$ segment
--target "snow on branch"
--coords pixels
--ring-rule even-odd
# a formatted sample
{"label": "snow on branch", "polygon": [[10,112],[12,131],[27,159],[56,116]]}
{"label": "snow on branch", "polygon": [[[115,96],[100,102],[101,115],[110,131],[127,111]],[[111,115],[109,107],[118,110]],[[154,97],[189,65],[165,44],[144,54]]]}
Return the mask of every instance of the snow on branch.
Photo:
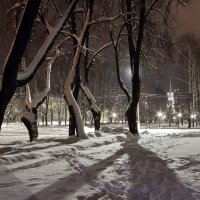
{"label": "snow on branch", "polygon": [[91,21],[89,24],[89,26],[102,22],[108,22],[113,21],[119,18],[122,14],[121,13],[113,17],[103,17],[96,20]]}
{"label": "snow on branch", "polygon": [[85,84],[84,86],[82,82],[81,85],[80,83],[81,88],[89,101],[91,109],[93,109],[96,113],[97,111],[97,113],[101,111],[101,109],[97,106],[96,101],[94,97],[91,93],[89,89]]}
{"label": "snow on branch", "polygon": [[73,82],[75,75],[76,70],[81,53],[81,46],[83,42],[84,44],[85,35],[88,28],[92,11],[91,7],[89,7],[87,13],[83,27],[80,35],[77,39],[77,46],[76,51],[74,56],[71,70],[68,75],[65,82],[64,87],[64,97],[68,105],[72,107],[75,117],[77,128],[77,132],[80,138],[87,138],[87,136],[84,131],[84,126],[83,121],[81,115],[80,109],[74,97],[71,89],[71,85]]}
{"label": "snow on branch", "polygon": [[30,91],[29,84],[26,84],[25,87],[25,103],[27,107],[27,108],[29,111],[32,110],[32,103]]}
{"label": "snow on branch", "polygon": [[51,70],[52,66],[56,59],[59,55],[59,51],[57,51],[55,56],[51,58],[48,64],[47,71],[46,87],[42,93],[36,98],[32,101],[32,107],[34,108],[38,108],[38,106],[40,106],[44,101],[48,94],[50,90],[50,78]]}
{"label": "snow on branch", "polygon": [[29,66],[26,71],[20,72],[18,73],[17,78],[17,84],[18,86],[22,86],[24,85],[31,80],[34,75],[39,67],[41,63],[46,55],[48,51],[51,47],[53,43],[60,31],[63,27],[70,15],[76,5],[78,1],[79,0],[73,0],[66,12],[64,13],[62,19],[61,17],[59,21],[57,24],[53,29],[50,34],[37,53],[33,60]]}

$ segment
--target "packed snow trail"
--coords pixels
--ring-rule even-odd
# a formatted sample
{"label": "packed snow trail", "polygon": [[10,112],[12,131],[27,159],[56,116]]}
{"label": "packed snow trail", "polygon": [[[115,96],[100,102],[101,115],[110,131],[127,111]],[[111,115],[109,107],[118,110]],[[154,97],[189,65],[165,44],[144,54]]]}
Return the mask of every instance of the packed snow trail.
{"label": "packed snow trail", "polygon": [[[1,161],[0,164],[0,178],[1,176],[0,183],[0,199],[3,200],[19,200],[26,199],[31,196],[31,193],[28,188],[24,186],[23,182],[18,179]],[[35,198],[31,199],[34,200],[34,199]]]}
{"label": "packed snow trail", "polygon": [[[123,128],[109,129],[104,128],[102,132],[88,132],[89,139],[85,140],[81,140],[76,137],[66,138],[66,127],[50,127],[48,128],[41,128],[41,138],[36,142],[31,143],[24,141],[29,139],[16,131],[16,135],[11,129],[12,134],[6,136],[2,132],[0,139],[0,160],[3,166],[10,169],[3,175],[8,177],[6,190],[0,190],[0,195],[8,199],[13,195],[13,188],[21,193],[16,192],[16,199],[41,200],[45,199],[52,200],[58,199],[73,200],[110,200],[161,200],[187,200],[200,199],[200,191],[196,191],[192,188],[186,187],[177,176],[172,169],[168,168],[168,163],[160,158],[154,153],[148,149],[153,148],[150,144],[151,139],[156,144],[156,137],[142,136],[141,142],[142,146],[135,141],[126,141],[127,133]],[[161,137],[158,141],[157,145],[162,144]],[[5,186],[1,178],[1,188]]]}
{"label": "packed snow trail", "polygon": [[[168,165],[171,169],[174,169],[176,173],[185,184],[189,187],[200,192],[200,129],[170,129],[166,130],[158,129],[149,129],[149,134],[145,136],[144,135],[140,141],[140,144],[145,147],[156,153],[159,157],[167,161]],[[197,198],[200,199],[200,197]]]}

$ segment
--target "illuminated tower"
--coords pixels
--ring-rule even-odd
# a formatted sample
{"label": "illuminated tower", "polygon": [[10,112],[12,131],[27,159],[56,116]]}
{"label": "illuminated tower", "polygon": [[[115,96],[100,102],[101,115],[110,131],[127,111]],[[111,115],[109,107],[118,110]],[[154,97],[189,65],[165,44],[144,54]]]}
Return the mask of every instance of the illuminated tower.
{"label": "illuminated tower", "polygon": [[174,93],[172,92],[171,83],[171,76],[170,79],[170,92],[167,93],[168,98],[167,103],[168,117],[169,121],[169,125],[171,128],[172,116],[175,112],[175,106]]}

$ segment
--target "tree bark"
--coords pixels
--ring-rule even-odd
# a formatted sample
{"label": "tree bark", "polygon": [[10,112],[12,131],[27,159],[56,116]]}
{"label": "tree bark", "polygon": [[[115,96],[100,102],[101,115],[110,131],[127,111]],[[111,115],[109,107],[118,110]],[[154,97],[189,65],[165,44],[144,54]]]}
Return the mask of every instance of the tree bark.
{"label": "tree bark", "polygon": [[23,113],[21,119],[21,120],[25,125],[28,130],[30,139],[30,142],[34,140],[37,140],[38,136],[37,121],[38,116],[37,114],[37,110],[40,105],[45,101],[50,90],[50,77],[51,69],[52,65],[57,57],[58,57],[59,53],[57,52],[55,56],[51,59],[49,63],[48,62],[47,73],[46,86],[44,90],[36,99],[32,100],[31,101],[31,96],[29,86],[27,83],[25,90],[25,101],[28,112]]}
{"label": "tree bark", "polygon": [[101,112],[96,112],[95,110],[91,109],[91,111],[93,115],[95,129],[96,131],[100,130],[100,126]]}
{"label": "tree bark", "polygon": [[[77,68],[76,69],[74,81],[72,85],[73,85],[72,87],[73,91],[73,95],[76,101],[78,100],[79,93],[80,89],[80,57],[77,64]],[[75,116],[73,110],[71,106],[68,106],[69,112],[70,113],[69,120],[69,136],[75,135],[75,133],[76,133],[78,137],[78,132],[76,132],[76,127],[77,129]]]}
{"label": "tree bark", "polygon": [[[127,109],[126,114],[128,122],[129,130],[132,134],[139,134],[138,131],[138,127],[137,123],[139,119],[139,115],[137,120],[137,107],[139,102],[140,94],[140,75],[139,71],[140,65],[140,57],[141,47],[143,39],[144,28],[145,22],[145,0],[140,0],[139,2],[140,16],[138,30],[136,45],[135,47],[134,44],[132,37],[132,27],[130,19],[131,19],[131,14],[127,14],[127,20],[126,24],[128,35],[129,52],[130,56],[130,61],[132,73],[132,97],[130,101],[129,105]],[[131,0],[127,0],[126,2],[127,8],[127,12],[130,13],[131,11],[131,5],[132,1]]]}
{"label": "tree bark", "polygon": [[81,88],[83,92],[86,97],[88,102],[89,102],[91,113],[92,111],[94,122],[95,130],[97,130],[97,132],[100,128],[101,111],[101,109],[96,105],[96,101],[92,94],[90,92],[88,87],[83,85],[81,82]]}
{"label": "tree bark", "polygon": [[4,115],[4,114],[8,104],[12,97],[16,89],[17,83],[16,81],[19,65],[21,61],[23,55],[26,48],[31,31],[40,3],[40,1],[38,0],[29,0],[25,8],[14,40],[10,51],[5,64],[4,67],[2,82],[0,94],[0,129],[3,121]]}
{"label": "tree bark", "polygon": [[131,99],[127,109],[126,112],[127,122],[128,120],[129,131],[133,134],[138,134],[138,124],[139,116],[137,116],[137,108],[139,100],[140,94],[140,81],[139,77],[134,77],[132,80],[132,94],[134,94]]}
{"label": "tree bark", "polygon": [[84,131],[84,126],[81,114],[80,109],[75,99],[71,89],[71,85],[73,84],[75,76],[76,76],[77,67],[80,60],[81,54],[81,47],[84,43],[85,39],[85,35],[88,28],[92,12],[93,8],[93,4],[94,0],[90,0],[89,2],[88,0],[88,6],[85,21],[80,35],[77,39],[77,45],[75,54],[73,59],[72,68],[67,77],[65,82],[64,89],[64,97],[68,105],[69,107],[70,105],[71,112],[75,118],[76,128],[77,135],[82,138],[87,138]]}
{"label": "tree bark", "polygon": [[[57,24],[56,25],[52,30],[43,44],[39,50],[31,63],[27,69],[27,70],[18,73],[17,76],[17,86],[20,87],[26,85],[34,76],[41,64],[45,58],[45,57],[52,46],[55,40],[63,27],[68,19],[75,8],[77,3],[78,3],[78,0],[72,0],[68,8],[61,18],[59,19]],[[31,10],[30,13],[32,12]],[[28,17],[29,19],[29,16]]]}
{"label": "tree bark", "polygon": [[[78,98],[80,87],[80,56],[77,63],[77,65],[74,80],[74,81],[71,86],[71,88],[73,91],[73,95],[76,101],[78,100]],[[69,113],[69,136],[73,136],[73,135],[77,134],[78,137],[78,132],[76,132],[76,128],[77,128],[76,124],[76,120],[74,112],[72,106],[69,105],[68,107]],[[76,17],[74,12],[72,12],[71,17],[71,23],[72,31],[71,29],[72,34],[78,35],[77,34],[77,28],[76,21]],[[73,40],[73,46],[76,47],[77,45],[77,41],[74,37]],[[76,52],[76,50],[77,48],[74,48],[74,56]]]}
{"label": "tree bark", "polygon": [[37,120],[37,110],[33,111],[31,111],[29,112],[23,113],[21,120],[23,122],[27,129],[29,134],[30,142],[35,141],[38,139],[38,135]]}
{"label": "tree bark", "polygon": [[[85,87],[81,82],[81,88],[90,106],[90,110],[93,116],[95,130],[97,131],[100,130],[101,111],[101,109],[97,106],[96,101],[94,97],[89,90],[88,84],[89,82],[89,74],[90,66],[88,66],[88,60],[89,54],[88,50],[89,46],[89,35],[90,37],[89,29],[87,29],[85,36],[85,45],[86,51],[84,59],[84,71]],[[85,109],[83,114],[84,116],[85,114]],[[91,17],[90,15],[90,19],[91,21]]]}
{"label": "tree bark", "polygon": [[46,100],[46,104],[45,113],[45,125],[48,126],[48,118],[49,104],[49,99],[47,96]]}

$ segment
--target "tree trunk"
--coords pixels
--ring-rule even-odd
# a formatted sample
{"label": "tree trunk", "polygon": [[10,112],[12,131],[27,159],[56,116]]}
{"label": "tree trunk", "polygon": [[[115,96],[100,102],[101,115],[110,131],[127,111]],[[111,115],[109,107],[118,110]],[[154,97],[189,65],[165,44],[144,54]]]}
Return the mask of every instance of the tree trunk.
{"label": "tree trunk", "polygon": [[189,114],[188,119],[188,128],[191,128],[191,93],[189,93],[189,98],[188,111],[188,116]]}
{"label": "tree trunk", "polygon": [[79,70],[79,63],[81,55],[81,47],[84,43],[85,39],[85,35],[88,28],[89,28],[89,24],[92,12],[93,4],[93,2],[95,1],[91,0],[89,1],[88,2],[88,7],[84,24],[80,35],[77,40],[77,45],[74,57],[73,59],[72,68],[67,77],[65,82],[64,89],[64,97],[71,111],[70,112],[75,119],[77,135],[82,138],[87,138],[87,137],[84,131],[84,126],[81,114],[80,109],[73,95],[71,87],[74,81],[74,79],[76,75],[77,70]]}
{"label": "tree trunk", "polygon": [[[46,86],[44,90],[38,97],[33,100],[31,100],[31,97],[29,85],[27,84],[25,88],[25,101],[28,112],[24,113],[23,114],[21,120],[25,125],[28,130],[30,139],[30,141],[37,140],[38,136],[37,121],[38,116],[37,115],[37,110],[40,105],[45,101],[50,90],[50,75],[53,62],[54,62],[58,55],[58,53],[55,53],[57,54],[53,57],[52,58],[48,64],[47,71]],[[43,120],[42,120],[43,122],[45,121]]]}
{"label": "tree trunk", "polygon": [[132,1],[130,0],[126,0],[127,12],[127,20],[126,24],[128,36],[129,53],[130,57],[130,62],[132,73],[132,99],[131,99],[128,107],[126,112],[126,116],[128,121],[129,131],[133,134],[139,134],[138,132],[137,119],[137,108],[140,96],[140,59],[141,47],[143,39],[144,28],[145,22],[145,0],[141,0],[139,1],[140,17],[139,21],[137,37],[136,43],[135,45],[132,36],[132,27],[130,19],[132,18],[130,11],[131,12]]}
{"label": "tree trunk", "polygon": [[21,120],[24,124],[28,130],[29,134],[30,142],[34,141],[38,139],[38,135],[37,120],[37,110],[35,110],[32,112],[33,111],[29,112],[23,113]]}
{"label": "tree trunk", "polygon": [[[74,81],[71,86],[71,87],[73,91],[73,95],[76,101],[77,101],[79,93],[80,87],[80,60],[81,54],[80,57],[78,59],[75,75]],[[76,133],[76,119],[74,113],[74,112],[71,106],[69,104],[68,108],[69,112],[69,136],[75,135]],[[77,34],[77,30],[76,17],[74,12],[72,12],[71,17],[72,34],[78,35]],[[73,46],[76,47],[77,45],[77,41],[74,37],[73,39]],[[76,52],[76,48],[74,48],[74,56]],[[77,135],[78,137],[78,133],[77,131]]]}
{"label": "tree trunk", "polygon": [[[80,89],[80,57],[77,64],[77,66],[75,74],[74,82],[72,87],[74,87],[73,92],[74,99],[77,101],[78,99],[78,97]],[[69,112],[70,113],[69,120],[69,136],[75,135],[75,132],[79,137],[78,132],[76,132],[76,121],[74,113],[72,108],[70,107],[72,106],[68,106]]]}
{"label": "tree trunk", "polygon": [[86,97],[88,102],[89,102],[91,113],[92,111],[94,121],[95,129],[96,130],[98,131],[100,128],[101,111],[101,109],[96,105],[96,101],[95,99],[89,90],[89,89],[85,84],[84,86],[81,82],[81,88],[83,92]]}
{"label": "tree trunk", "polygon": [[31,31],[34,20],[38,10],[40,4],[40,0],[29,0],[24,10],[18,29],[14,40],[9,54],[6,60],[6,62],[4,66],[3,76],[1,85],[0,98],[0,129],[3,121],[4,115],[4,114],[8,104],[10,101],[16,89],[17,82],[16,81],[19,66],[22,57],[26,48]]}
{"label": "tree trunk", "polygon": [[48,116],[49,102],[49,97],[46,98],[46,103],[45,116],[45,125],[48,126]]}
{"label": "tree trunk", "polygon": [[97,112],[92,109],[91,110],[91,111],[93,115],[95,129],[96,131],[100,130],[100,126],[101,112]]}
{"label": "tree trunk", "polygon": [[[61,18],[60,18],[55,26],[50,33],[47,38],[44,42],[41,47],[38,51],[34,58],[26,70],[17,74],[17,86],[20,87],[26,85],[34,76],[41,64],[45,58],[45,57],[52,46],[54,42],[57,37],[68,19],[75,8],[77,3],[78,3],[78,0],[72,0],[68,8]],[[28,14],[29,15],[34,11],[30,10]],[[29,19],[31,17],[29,16],[26,18]],[[36,0],[33,2],[35,3]]]}
{"label": "tree trunk", "polygon": [[[75,114],[73,110],[73,106],[68,106],[69,112],[70,113],[69,120],[69,136],[71,136],[75,135],[75,131],[77,127],[76,125]],[[78,133],[77,131],[77,136],[79,136]]]}
{"label": "tree trunk", "polygon": [[[140,92],[140,79],[135,77],[132,80],[132,99],[131,99],[128,107],[126,111],[126,116],[128,121],[129,131],[133,134],[138,134],[138,128],[137,123],[139,119],[138,119],[137,118],[137,108],[139,100]],[[139,118],[139,115],[138,117]]]}
{"label": "tree trunk", "polygon": [[53,125],[53,117],[54,119],[53,114],[53,96],[51,99],[51,125]]}
{"label": "tree trunk", "polygon": [[65,121],[65,125],[67,125],[67,108],[65,104],[65,114],[64,112],[65,116],[64,121]]}

